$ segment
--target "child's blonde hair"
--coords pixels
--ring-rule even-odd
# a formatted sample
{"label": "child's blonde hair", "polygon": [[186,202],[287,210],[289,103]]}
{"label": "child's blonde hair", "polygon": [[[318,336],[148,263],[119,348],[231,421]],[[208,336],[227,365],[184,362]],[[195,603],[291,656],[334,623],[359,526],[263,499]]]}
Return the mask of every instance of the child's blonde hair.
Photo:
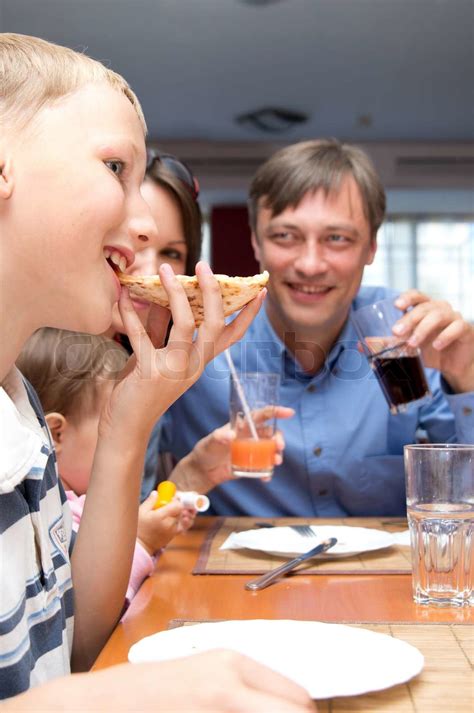
{"label": "child's blonde hair", "polygon": [[60,46],[35,37],[11,33],[1,33],[0,38],[0,125],[16,129],[22,129],[28,124],[36,113],[45,106],[72,93],[89,83],[105,82],[126,96],[133,106],[146,134],[146,124],[139,101],[123,77],[92,58],[66,47]]}
{"label": "child's blonde hair", "polygon": [[107,381],[118,379],[128,358],[125,349],[116,342],[103,336],[95,336],[50,328],[43,328],[36,331],[26,343],[17,361],[18,368],[35,389],[45,413],[57,412],[75,422],[85,416],[93,414],[97,409],[101,386]]}

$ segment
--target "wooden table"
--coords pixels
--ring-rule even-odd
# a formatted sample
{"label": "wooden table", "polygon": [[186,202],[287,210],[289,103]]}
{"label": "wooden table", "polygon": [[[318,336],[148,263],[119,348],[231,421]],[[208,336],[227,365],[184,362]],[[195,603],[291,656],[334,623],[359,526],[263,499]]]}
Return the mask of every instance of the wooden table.
{"label": "wooden table", "polygon": [[250,576],[230,575],[193,575],[192,570],[196,562],[200,547],[212,522],[213,518],[198,518],[197,524],[191,531],[175,539],[160,558],[155,574],[146,580],[132,602],[125,622],[118,625],[93,667],[99,669],[126,661],[130,646],[143,637],[168,628],[170,620],[250,619],[254,618],[316,620],[332,622],[402,622],[470,624],[474,621],[473,608],[441,608],[418,606],[412,600],[410,575],[316,575],[299,575],[283,581],[259,592],[244,591],[244,585]]}

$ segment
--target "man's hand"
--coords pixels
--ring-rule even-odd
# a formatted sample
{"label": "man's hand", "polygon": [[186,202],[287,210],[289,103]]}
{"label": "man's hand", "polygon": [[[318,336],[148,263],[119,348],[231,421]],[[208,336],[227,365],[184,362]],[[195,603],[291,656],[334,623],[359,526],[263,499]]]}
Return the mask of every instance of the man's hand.
{"label": "man's hand", "polygon": [[407,337],[409,346],[420,347],[425,366],[438,369],[454,391],[459,393],[474,391],[474,326],[469,323],[445,301],[431,299],[427,296],[415,290],[409,290],[401,295],[395,302],[396,306],[404,310],[411,307],[395,325],[392,331],[398,336]]}
{"label": "man's hand", "polygon": [[[201,493],[205,493],[222,483],[232,479],[230,455],[231,442],[235,439],[235,434],[230,425],[226,424],[200,440],[195,446],[193,450],[178,463],[169,478],[182,490],[195,490]],[[253,418],[256,423],[261,423],[270,418],[284,419],[292,417],[294,413],[293,409],[281,406],[277,406],[259,410],[253,414]],[[279,466],[283,461],[284,440],[281,432],[277,431],[275,435],[276,450],[274,464]]]}

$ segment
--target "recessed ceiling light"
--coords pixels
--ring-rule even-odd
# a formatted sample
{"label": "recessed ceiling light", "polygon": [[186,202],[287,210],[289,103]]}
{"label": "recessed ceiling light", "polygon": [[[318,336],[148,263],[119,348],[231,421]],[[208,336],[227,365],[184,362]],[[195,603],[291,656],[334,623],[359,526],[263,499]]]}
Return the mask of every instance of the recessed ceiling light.
{"label": "recessed ceiling light", "polygon": [[294,126],[306,122],[309,118],[307,114],[284,108],[270,107],[263,107],[261,109],[239,115],[235,119],[238,124],[249,126],[260,131],[271,133],[276,133],[285,131]]}
{"label": "recessed ceiling light", "polygon": [[356,117],[356,125],[359,127],[368,128],[372,126],[373,122],[373,118],[371,114],[367,113],[368,114],[361,114]]}

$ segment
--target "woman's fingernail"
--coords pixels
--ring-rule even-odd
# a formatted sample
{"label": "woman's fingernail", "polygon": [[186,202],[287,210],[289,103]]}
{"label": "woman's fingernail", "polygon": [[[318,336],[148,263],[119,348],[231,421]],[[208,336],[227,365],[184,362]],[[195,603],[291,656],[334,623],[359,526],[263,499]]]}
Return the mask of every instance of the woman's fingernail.
{"label": "woman's fingernail", "polygon": [[418,339],[416,336],[412,336],[407,342],[409,346],[414,347],[418,346]]}
{"label": "woman's fingernail", "polygon": [[433,342],[432,346],[437,350],[438,350],[442,349],[443,345],[443,341],[438,339],[437,339]]}
{"label": "woman's fingernail", "polygon": [[393,332],[396,334],[400,334],[404,333],[406,328],[404,324],[395,324],[393,328]]}
{"label": "woman's fingernail", "polygon": [[405,303],[403,299],[397,298],[394,303],[396,307],[402,309],[405,307]]}

